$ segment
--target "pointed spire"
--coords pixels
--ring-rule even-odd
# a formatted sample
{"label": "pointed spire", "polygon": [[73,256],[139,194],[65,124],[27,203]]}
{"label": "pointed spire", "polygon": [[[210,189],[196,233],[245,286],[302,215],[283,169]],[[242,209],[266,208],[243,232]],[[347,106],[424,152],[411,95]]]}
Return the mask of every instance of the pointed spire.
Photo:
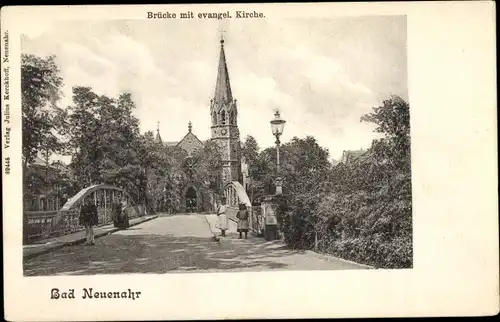
{"label": "pointed spire", "polygon": [[156,140],[155,138],[156,142],[161,143],[162,143],[162,140],[160,135],[159,126],[160,122],[158,120],[157,125],[157,129]]}
{"label": "pointed spire", "polygon": [[218,70],[217,80],[216,84],[214,100],[216,103],[227,102],[232,101],[232,95],[228,71],[226,61],[224,49],[224,40],[221,33],[221,37],[220,44],[221,42],[220,56]]}
{"label": "pointed spire", "polygon": [[189,121],[188,126],[188,131],[191,132],[192,132],[192,125],[191,121]]}

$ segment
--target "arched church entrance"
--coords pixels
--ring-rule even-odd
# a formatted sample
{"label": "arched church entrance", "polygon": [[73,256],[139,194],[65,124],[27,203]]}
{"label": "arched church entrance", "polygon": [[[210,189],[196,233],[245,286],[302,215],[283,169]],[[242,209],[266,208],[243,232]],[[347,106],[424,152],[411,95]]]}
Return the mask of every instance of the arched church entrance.
{"label": "arched church entrance", "polygon": [[185,203],[186,211],[189,212],[196,212],[198,208],[198,198],[196,189],[194,187],[190,187],[186,190],[185,197]]}

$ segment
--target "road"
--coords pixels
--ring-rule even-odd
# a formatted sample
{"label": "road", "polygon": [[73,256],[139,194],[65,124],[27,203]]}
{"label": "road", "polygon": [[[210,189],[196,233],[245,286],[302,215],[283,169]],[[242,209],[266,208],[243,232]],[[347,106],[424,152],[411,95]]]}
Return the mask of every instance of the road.
{"label": "road", "polygon": [[188,272],[295,270],[365,269],[363,266],[307,251],[289,250],[278,241],[268,242],[262,238],[249,235],[247,239],[238,239],[235,226],[232,222],[229,232],[219,243],[212,240],[212,230],[215,231],[216,215],[191,214],[187,215],[163,216],[136,226],[96,239],[96,246],[75,245],[64,248],[24,261],[24,276],[71,275],[114,274],[125,273],[155,273]]}

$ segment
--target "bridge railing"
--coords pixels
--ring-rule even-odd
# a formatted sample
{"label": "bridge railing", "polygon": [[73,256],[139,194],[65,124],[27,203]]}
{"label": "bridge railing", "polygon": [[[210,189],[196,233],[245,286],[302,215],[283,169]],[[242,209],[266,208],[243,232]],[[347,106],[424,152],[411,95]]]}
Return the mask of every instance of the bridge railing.
{"label": "bridge railing", "polygon": [[83,229],[83,227],[79,225],[79,214],[78,209],[67,211],[24,211],[23,230],[24,235],[23,238],[25,243],[30,243],[42,239],[64,235]]}
{"label": "bridge railing", "polygon": [[264,234],[265,226],[265,219],[260,206],[253,206],[249,209],[251,209],[250,213],[249,222],[250,231],[255,234],[259,236],[260,236]]}
{"label": "bridge railing", "polygon": [[235,221],[233,222],[238,222],[238,218],[237,220],[236,215],[239,209],[237,208],[239,207],[231,206],[227,206],[226,213],[226,214],[230,220]]}
{"label": "bridge railing", "polygon": [[[61,211],[25,211],[23,215],[23,240],[26,245],[46,238],[61,236],[83,230],[85,228],[79,222],[79,214],[80,208],[78,207],[73,209]],[[113,222],[111,209],[108,208],[98,207],[98,226],[106,225]],[[131,219],[146,215],[146,210],[143,205],[128,207],[125,211]]]}
{"label": "bridge railing", "polygon": [[24,237],[25,241],[36,239],[41,238],[39,239],[47,238],[51,230],[54,219],[57,215],[57,211],[25,211],[24,214],[23,226]]}

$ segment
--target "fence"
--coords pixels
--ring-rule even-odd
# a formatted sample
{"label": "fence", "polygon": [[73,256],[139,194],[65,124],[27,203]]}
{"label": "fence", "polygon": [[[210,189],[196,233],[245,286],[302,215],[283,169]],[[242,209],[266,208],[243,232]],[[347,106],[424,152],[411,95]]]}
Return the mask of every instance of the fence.
{"label": "fence", "polygon": [[[83,230],[85,228],[79,222],[79,207],[73,209],[61,211],[25,211],[23,215],[23,243],[28,244],[43,239],[60,236]],[[112,222],[112,214],[109,208],[98,207],[98,226],[109,224]],[[146,210],[143,205],[130,207],[125,210],[130,219],[146,215]]]}
{"label": "fence", "polygon": [[265,227],[265,220],[264,215],[263,215],[261,206],[252,206],[251,209],[250,215],[249,222],[250,231],[255,234],[261,237],[264,233]]}
{"label": "fence", "polygon": [[236,222],[239,220],[236,217],[236,215],[240,208],[232,206],[227,206],[226,213],[226,214],[229,219],[234,221]]}

